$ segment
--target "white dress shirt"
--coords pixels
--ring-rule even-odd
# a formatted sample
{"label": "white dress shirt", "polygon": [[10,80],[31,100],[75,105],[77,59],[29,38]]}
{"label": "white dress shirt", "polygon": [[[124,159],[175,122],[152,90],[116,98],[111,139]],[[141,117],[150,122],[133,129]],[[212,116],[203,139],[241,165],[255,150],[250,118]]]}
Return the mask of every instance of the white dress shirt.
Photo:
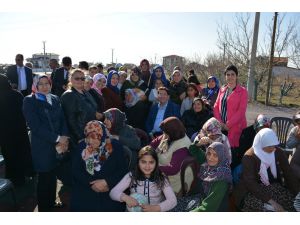
{"label": "white dress shirt", "polygon": [[20,91],[27,90],[27,83],[26,78],[25,67],[23,66],[24,67],[17,66],[18,78],[18,90]]}

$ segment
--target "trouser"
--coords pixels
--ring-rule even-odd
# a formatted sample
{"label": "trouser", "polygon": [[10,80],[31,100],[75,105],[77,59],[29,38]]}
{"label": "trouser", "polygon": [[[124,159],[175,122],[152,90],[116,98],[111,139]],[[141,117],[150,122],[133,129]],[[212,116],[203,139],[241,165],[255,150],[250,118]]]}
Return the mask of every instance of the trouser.
{"label": "trouser", "polygon": [[57,183],[56,174],[56,170],[54,169],[48,172],[39,172],[38,174],[37,195],[38,211],[41,212],[48,212],[53,211],[53,207],[55,203],[56,195],[56,189]]}

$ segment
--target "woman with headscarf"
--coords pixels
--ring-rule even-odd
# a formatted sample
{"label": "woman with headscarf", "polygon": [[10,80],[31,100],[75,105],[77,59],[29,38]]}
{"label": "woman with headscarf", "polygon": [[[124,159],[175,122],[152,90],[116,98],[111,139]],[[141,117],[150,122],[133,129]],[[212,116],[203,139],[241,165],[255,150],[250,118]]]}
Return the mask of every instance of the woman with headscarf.
{"label": "woman with headscarf", "polygon": [[291,169],[285,154],[281,149],[276,146],[280,143],[274,131],[269,128],[264,128],[256,134],[252,147],[244,154],[242,161],[242,172],[240,180],[234,191],[234,198],[237,205],[243,211],[294,211],[293,204],[293,200],[295,196],[299,191],[299,184],[294,174]]}
{"label": "woman with headscarf", "polygon": [[189,150],[192,154],[197,160],[199,164],[201,164],[199,175],[201,186],[201,192],[200,196],[202,197],[200,203],[196,208],[191,211],[196,212],[207,212],[228,211],[228,190],[230,189],[232,182],[231,170],[229,164],[227,154],[227,150],[225,145],[219,142],[214,142],[207,147],[206,153],[200,149],[194,144],[190,146]]}
{"label": "woman with headscarf", "polygon": [[[146,83],[141,79],[141,72],[138,67],[134,66],[131,70],[131,75],[130,73],[129,79],[125,80],[125,81],[122,86],[120,91],[122,100],[125,100],[125,91],[128,89],[136,89],[136,91],[140,91],[141,99],[142,100],[146,100],[147,98],[145,94],[147,87]],[[142,94],[143,92],[143,96]]]}
{"label": "woman with headscarf", "polygon": [[190,138],[197,132],[199,132],[202,128],[202,127],[207,120],[212,117],[212,112],[206,108],[205,104],[201,98],[196,97],[193,101],[191,110],[186,110],[181,118],[181,120],[183,123],[186,129],[187,136]]}
{"label": "woman with headscarf", "polygon": [[218,79],[215,76],[211,75],[213,76],[209,76],[207,80],[207,87],[202,89],[201,94],[202,95],[201,97],[206,99],[212,108],[214,105],[216,101],[219,91],[219,83]]}
{"label": "woman with headscarf", "polygon": [[160,65],[158,65],[153,68],[153,71],[150,78],[148,87],[149,89],[150,90],[154,88],[155,87],[155,83],[156,79],[161,79],[163,83],[164,87],[169,87],[169,83],[170,84],[166,77],[163,67]]}
{"label": "woman with headscarf", "polygon": [[[90,94],[93,98],[97,105],[97,112],[99,113],[98,115],[98,119],[101,120],[103,119],[103,113],[105,106],[104,99],[101,92],[98,91],[102,89],[100,87],[99,90],[96,90],[97,87],[95,86],[94,85],[94,82],[92,77],[88,75],[85,75],[85,80],[84,87],[85,91],[89,92]],[[106,78],[105,81],[106,83]],[[95,87],[94,89],[93,86]],[[102,82],[101,80],[100,82]]]}
{"label": "woman with headscarf", "polygon": [[32,157],[35,170],[38,174],[37,193],[38,210],[44,212],[52,211],[55,204],[56,196],[57,179],[60,173],[60,158],[68,149],[68,133],[67,126],[62,108],[60,102],[59,97],[51,94],[51,80],[45,75],[37,77],[37,81],[36,88],[37,92],[24,98],[23,108],[23,112],[31,132],[31,143]]}
{"label": "woman with headscarf", "polygon": [[181,104],[183,100],[186,96],[187,85],[183,78],[182,74],[180,70],[174,70],[171,77],[171,80],[169,88],[170,92],[170,98],[172,101],[178,105],[182,105]]}
{"label": "woman with headscarf", "polygon": [[101,91],[106,85],[107,80],[104,74],[98,73],[96,74],[95,74],[93,78],[91,79],[93,79],[93,83],[92,88],[96,91],[97,91],[98,94],[102,96],[102,91]]}
{"label": "woman with headscarf", "polygon": [[122,145],[117,140],[109,138],[104,124],[94,120],[87,123],[84,129],[85,140],[80,142],[74,157],[72,170],[73,180],[73,184],[71,198],[71,211],[88,212],[110,212],[125,211],[125,205],[126,204],[114,201],[109,197],[109,192],[122,178],[127,172]]}
{"label": "woman with headscarf", "polygon": [[112,108],[110,109],[105,111],[104,114],[105,118],[104,122],[111,136],[112,137],[118,140],[122,145],[126,146],[132,150],[137,152],[140,148],[141,147],[141,143],[139,137],[138,137],[134,128],[126,123],[127,119],[125,113],[116,108]]}
{"label": "woman with headscarf", "polygon": [[[174,117],[169,117],[161,122],[160,127],[163,132],[163,134],[153,140],[150,145],[155,149],[158,154],[159,162],[159,168],[164,174],[168,176],[171,185],[175,193],[180,196],[182,190],[180,177],[181,169],[181,165],[183,161],[189,154],[188,149],[191,144],[190,140],[185,133],[185,129],[182,123],[178,118]],[[186,183],[189,191],[192,182],[193,176],[191,168],[188,168],[185,173],[187,178]]]}
{"label": "woman with headscarf", "polygon": [[19,91],[13,90],[6,76],[0,74],[0,142],[1,152],[3,155],[5,163],[5,178],[10,179],[14,185],[19,186],[25,184],[25,176],[33,176],[33,169],[32,162],[30,145],[27,131],[26,122],[22,112],[23,100],[23,96]]}
{"label": "woman with headscarf", "polygon": [[119,75],[117,71],[113,70],[111,70],[108,75],[107,80],[106,87],[102,88],[102,93],[105,103],[105,110],[107,110],[111,108],[117,108],[121,110],[123,110],[123,102],[120,95],[120,91],[118,87],[119,77]]}
{"label": "woman with headscarf", "polygon": [[248,94],[247,90],[238,83],[238,69],[234,65],[230,65],[225,69],[224,74],[227,84],[220,89],[215,103],[213,108],[214,116],[221,124],[223,133],[228,133],[228,138],[230,143],[232,154],[232,162],[231,166],[233,170],[238,164],[239,165],[243,156],[239,150],[239,140],[243,129],[247,127],[246,113],[248,98]]}
{"label": "woman with headscarf", "polygon": [[194,142],[198,148],[199,147],[204,151],[206,151],[207,147],[214,142],[219,142],[223,144],[226,148],[226,153],[229,164],[230,165],[232,160],[231,157],[231,153],[229,141],[226,135],[223,134],[221,130],[221,125],[218,120],[217,120],[213,117],[206,121],[199,133],[196,137],[195,136]]}
{"label": "woman with headscarf", "polygon": [[145,83],[147,86],[148,87],[151,74],[150,71],[150,64],[148,60],[147,59],[143,59],[142,61],[141,59],[140,66],[141,74],[141,78]]}
{"label": "woman with headscarf", "polygon": [[149,108],[147,103],[145,101],[141,101],[139,93],[141,91],[139,91],[135,89],[127,89],[125,92],[125,112],[128,124],[135,128],[139,128],[140,129],[145,130],[145,122],[147,118]]}

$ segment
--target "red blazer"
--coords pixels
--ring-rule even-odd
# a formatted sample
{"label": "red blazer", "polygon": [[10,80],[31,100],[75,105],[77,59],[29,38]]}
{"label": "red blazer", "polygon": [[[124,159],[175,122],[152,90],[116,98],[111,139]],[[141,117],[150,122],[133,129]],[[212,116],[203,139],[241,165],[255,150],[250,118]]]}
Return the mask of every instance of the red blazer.
{"label": "red blazer", "polygon": [[[239,147],[239,139],[243,129],[247,127],[246,114],[248,95],[247,90],[239,85],[237,85],[235,89],[227,98],[227,120],[226,125],[229,129],[228,133],[228,137],[231,147]],[[223,86],[220,90],[214,106],[214,117],[222,123],[221,116],[221,102],[224,95],[227,89],[227,86]]]}

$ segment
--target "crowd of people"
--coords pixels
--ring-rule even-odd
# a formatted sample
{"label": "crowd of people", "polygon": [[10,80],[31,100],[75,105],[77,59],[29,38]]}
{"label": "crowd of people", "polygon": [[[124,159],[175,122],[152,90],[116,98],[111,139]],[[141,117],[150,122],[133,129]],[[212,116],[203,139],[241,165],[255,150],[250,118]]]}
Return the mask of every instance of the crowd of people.
{"label": "crowd of people", "polygon": [[[202,86],[192,69],[186,79],[178,65],[173,71],[169,78],[161,64],[151,68],[148,59],[141,60],[140,65],[128,69],[119,64],[104,71],[103,64],[89,66],[87,62],[81,61],[78,68],[72,68],[72,59],[67,56],[63,58],[61,68],[55,59],[51,59],[49,64],[53,71],[51,75],[34,75],[31,68],[23,65],[24,58],[21,53],[15,57],[16,65],[10,66],[6,75],[0,75],[0,123],[1,151],[5,160],[6,171],[5,176],[17,186],[25,183],[26,177],[37,176],[37,202],[39,211],[53,211],[56,197],[57,179],[61,180],[64,185],[71,187],[70,211],[141,211],[145,212],[164,211],[191,211],[195,212],[210,211],[229,211],[229,202],[234,202],[235,209],[242,211],[299,211],[300,163],[300,111],[293,116],[294,127],[290,132],[287,142],[287,147],[296,149],[290,162],[282,149],[278,147],[279,142],[275,132],[270,128],[270,119],[265,115],[258,115],[253,125],[247,127],[246,114],[248,98],[247,91],[239,82],[238,69],[233,65],[227,66],[224,71],[225,83],[221,86],[216,76],[209,76]],[[183,161],[189,157],[193,157],[200,171],[193,171],[194,167],[189,167],[182,172]],[[186,179],[182,183],[182,173]]]}

